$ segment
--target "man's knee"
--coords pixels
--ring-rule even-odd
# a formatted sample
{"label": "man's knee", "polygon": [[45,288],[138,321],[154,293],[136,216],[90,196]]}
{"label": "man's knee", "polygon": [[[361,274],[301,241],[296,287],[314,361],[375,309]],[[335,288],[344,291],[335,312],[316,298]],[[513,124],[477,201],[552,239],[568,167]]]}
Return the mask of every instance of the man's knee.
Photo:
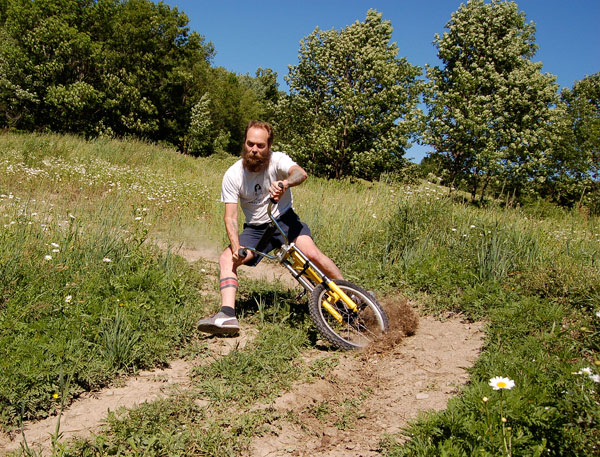
{"label": "man's knee", "polygon": [[326,258],[320,249],[313,243],[307,243],[307,245],[300,248],[305,255],[312,261],[318,264],[322,263]]}
{"label": "man's knee", "polygon": [[254,256],[253,252],[248,251],[247,255],[244,259],[240,258],[236,263],[233,258],[231,247],[227,247],[222,253],[219,259],[219,265],[221,270],[231,270],[235,272],[239,266],[250,261]]}
{"label": "man's knee", "polygon": [[226,268],[232,269],[233,265],[233,259],[232,252],[230,247],[227,247],[221,254],[219,260],[219,265],[221,269]]}

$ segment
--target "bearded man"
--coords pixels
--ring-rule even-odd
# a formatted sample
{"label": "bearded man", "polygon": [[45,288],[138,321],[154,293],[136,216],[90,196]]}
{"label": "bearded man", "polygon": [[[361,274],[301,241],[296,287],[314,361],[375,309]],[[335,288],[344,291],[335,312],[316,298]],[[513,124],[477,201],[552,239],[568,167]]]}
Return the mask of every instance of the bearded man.
{"label": "bearded man", "polygon": [[[268,123],[260,121],[252,121],[247,125],[241,159],[226,171],[222,181],[221,200],[225,205],[224,222],[230,245],[224,250],[219,259],[220,277],[221,309],[217,314],[199,321],[197,325],[200,331],[215,334],[236,334],[239,330],[239,324],[235,314],[235,302],[238,286],[237,268],[241,265],[256,266],[262,258],[249,251],[246,257],[241,258],[238,253],[239,249],[245,247],[256,249],[259,242],[268,228],[270,220],[266,211],[270,197],[279,203],[273,208],[273,215],[286,234],[290,242],[294,242],[320,270],[332,279],[343,279],[341,272],[334,262],[320,251],[313,240],[308,226],[302,222],[293,209],[293,200],[290,188],[302,184],[307,178],[307,173],[286,154],[270,150],[273,143],[273,129]],[[261,252],[268,252],[281,246],[285,242],[280,234],[276,232],[261,248]],[[238,228],[238,199],[246,220],[241,235]]]}

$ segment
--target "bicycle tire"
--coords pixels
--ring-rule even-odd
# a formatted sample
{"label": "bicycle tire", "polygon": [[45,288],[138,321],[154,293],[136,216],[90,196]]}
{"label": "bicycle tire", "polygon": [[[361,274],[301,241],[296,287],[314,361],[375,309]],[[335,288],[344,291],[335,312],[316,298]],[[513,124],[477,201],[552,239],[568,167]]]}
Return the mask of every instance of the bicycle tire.
{"label": "bicycle tire", "polygon": [[334,283],[356,302],[359,307],[358,313],[352,311],[341,300],[333,306],[342,314],[343,322],[338,322],[321,304],[326,298],[328,291],[322,283],[312,291],[309,302],[309,310],[311,317],[319,332],[322,336],[336,347],[346,350],[354,350],[364,348],[387,332],[389,328],[389,321],[387,315],[375,298],[364,289],[348,281],[342,280],[334,280]]}

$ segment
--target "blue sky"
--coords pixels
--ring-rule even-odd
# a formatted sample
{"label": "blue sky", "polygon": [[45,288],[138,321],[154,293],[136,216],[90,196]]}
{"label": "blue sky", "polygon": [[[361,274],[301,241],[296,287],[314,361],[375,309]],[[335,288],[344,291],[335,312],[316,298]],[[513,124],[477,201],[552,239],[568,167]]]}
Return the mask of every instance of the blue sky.
{"label": "blue sky", "polygon": [[[216,52],[213,64],[237,73],[254,75],[257,68],[270,68],[277,73],[281,91],[289,89],[282,77],[288,73],[288,66],[298,64],[299,42],[317,27],[324,30],[339,29],[358,21],[364,21],[368,9],[374,9],[382,13],[384,19],[390,20],[394,29],[393,38],[399,49],[399,56],[406,57],[409,63],[419,66],[440,64],[433,42],[435,33],[442,34],[451,15],[462,3],[457,0],[307,0],[300,2],[265,0],[258,2],[235,0],[220,0],[208,2],[197,0],[164,0],[166,4],[184,11],[190,19],[189,27],[214,44]],[[543,62],[543,72],[554,74],[560,87],[570,87],[577,81],[600,70],[600,0],[523,0],[515,2],[526,15],[527,20],[536,23],[536,43],[539,49],[533,60]],[[416,146],[407,152],[406,156],[420,162],[428,148]]]}

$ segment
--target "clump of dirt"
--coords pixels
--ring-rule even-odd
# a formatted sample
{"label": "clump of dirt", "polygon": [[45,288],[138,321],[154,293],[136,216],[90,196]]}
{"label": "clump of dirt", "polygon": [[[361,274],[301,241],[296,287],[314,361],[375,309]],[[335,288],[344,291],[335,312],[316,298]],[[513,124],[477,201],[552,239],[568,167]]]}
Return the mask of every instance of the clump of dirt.
{"label": "clump of dirt", "polygon": [[390,297],[379,301],[388,317],[389,323],[389,331],[383,335],[376,341],[368,346],[364,351],[365,354],[370,354],[386,352],[399,345],[404,338],[414,335],[417,330],[419,323],[419,318],[411,302],[402,296]]}

